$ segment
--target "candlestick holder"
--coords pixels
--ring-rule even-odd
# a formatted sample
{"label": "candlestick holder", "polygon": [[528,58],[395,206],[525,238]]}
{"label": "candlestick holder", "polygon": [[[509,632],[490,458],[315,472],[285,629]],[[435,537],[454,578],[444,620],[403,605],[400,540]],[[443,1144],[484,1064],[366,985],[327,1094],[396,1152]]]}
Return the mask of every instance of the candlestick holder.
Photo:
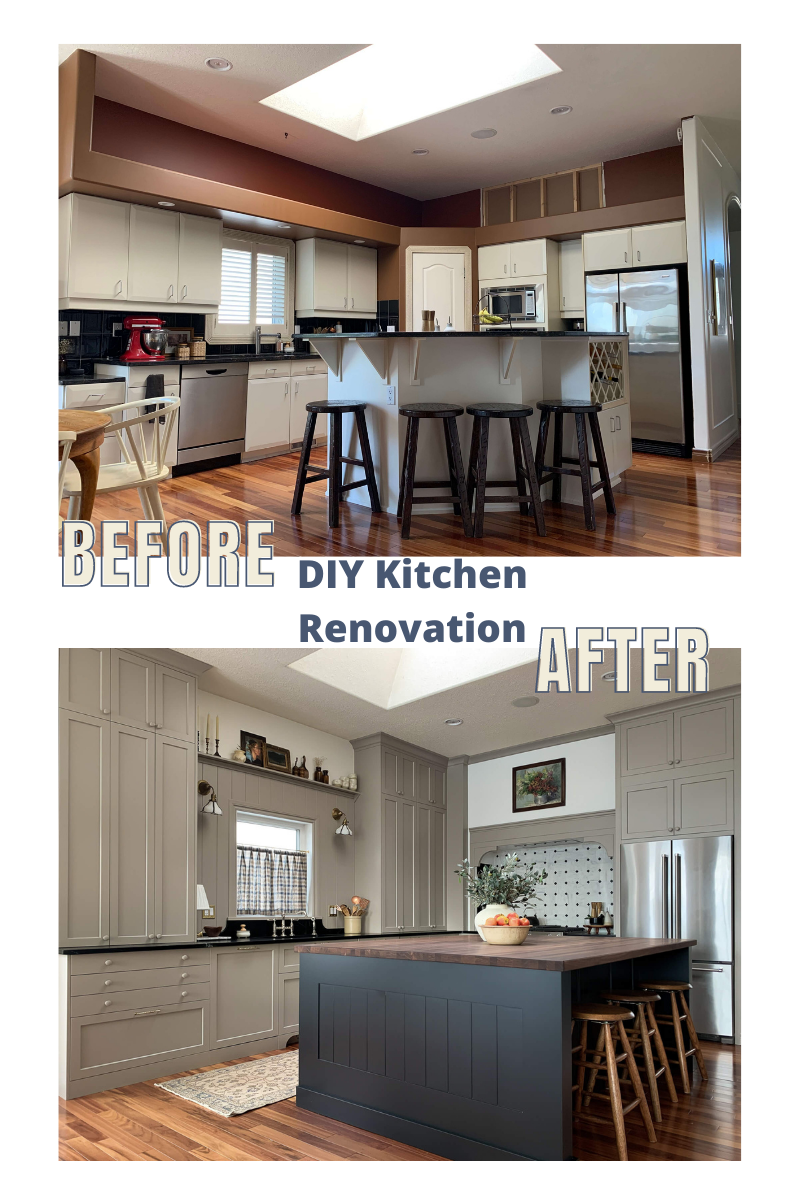
{"label": "candlestick holder", "polygon": [[209,752],[209,741],[210,741],[208,737],[206,737],[205,740],[205,752],[208,756]]}
{"label": "candlestick holder", "polygon": [[218,747],[219,747],[219,738],[215,739],[215,752],[214,756],[217,757],[221,757]]}

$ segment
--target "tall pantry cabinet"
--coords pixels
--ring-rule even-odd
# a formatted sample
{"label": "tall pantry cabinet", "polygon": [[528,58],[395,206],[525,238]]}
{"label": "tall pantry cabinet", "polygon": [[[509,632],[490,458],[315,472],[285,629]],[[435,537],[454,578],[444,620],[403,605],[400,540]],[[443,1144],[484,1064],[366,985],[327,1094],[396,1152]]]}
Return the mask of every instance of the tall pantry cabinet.
{"label": "tall pantry cabinet", "polygon": [[63,947],[117,945],[155,941],[165,945],[194,938],[196,915],[195,854],[196,824],[196,677],[189,672],[126,650],[81,648],[60,650],[60,943]]}

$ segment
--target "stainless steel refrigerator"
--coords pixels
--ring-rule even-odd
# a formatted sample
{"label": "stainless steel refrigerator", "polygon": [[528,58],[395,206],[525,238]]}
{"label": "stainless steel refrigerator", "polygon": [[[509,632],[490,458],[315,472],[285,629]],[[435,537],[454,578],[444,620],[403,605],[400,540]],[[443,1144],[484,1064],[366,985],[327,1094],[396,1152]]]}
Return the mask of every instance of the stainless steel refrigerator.
{"label": "stainless steel refrigerator", "polygon": [[698,1033],[733,1038],[733,966],[734,960],[732,835],[646,842],[623,843],[621,848],[620,931],[622,937],[680,937],[697,939],[697,945],[691,948],[692,978],[691,1011]]}
{"label": "stainless steel refrigerator", "polygon": [[678,270],[670,269],[586,275],[586,329],[591,332],[628,332],[631,431],[634,440],[652,444],[636,448],[677,455],[686,449],[687,443],[685,420]]}

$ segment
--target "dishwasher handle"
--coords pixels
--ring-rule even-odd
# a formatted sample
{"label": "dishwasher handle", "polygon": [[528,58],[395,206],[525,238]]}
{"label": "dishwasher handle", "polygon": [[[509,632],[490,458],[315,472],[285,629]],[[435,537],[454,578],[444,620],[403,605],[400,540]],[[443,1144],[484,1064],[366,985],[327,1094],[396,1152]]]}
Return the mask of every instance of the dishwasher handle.
{"label": "dishwasher handle", "polygon": [[213,369],[207,369],[205,374],[215,376],[225,374],[227,370],[226,366],[221,368]]}

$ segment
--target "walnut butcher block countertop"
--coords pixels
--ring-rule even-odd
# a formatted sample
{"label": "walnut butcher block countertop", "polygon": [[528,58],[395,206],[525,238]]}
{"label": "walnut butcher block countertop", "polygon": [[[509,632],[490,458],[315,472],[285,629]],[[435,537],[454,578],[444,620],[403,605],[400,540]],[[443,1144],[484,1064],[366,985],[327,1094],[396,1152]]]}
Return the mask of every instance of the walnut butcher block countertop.
{"label": "walnut butcher block countertop", "polygon": [[297,952],[427,962],[436,962],[555,971],[568,971],[690,947],[696,944],[695,939],[673,939],[574,937],[549,937],[545,935],[530,934],[524,943],[518,946],[491,945],[482,941],[477,934],[452,933],[417,937],[356,939],[317,944],[311,943],[296,946]]}

